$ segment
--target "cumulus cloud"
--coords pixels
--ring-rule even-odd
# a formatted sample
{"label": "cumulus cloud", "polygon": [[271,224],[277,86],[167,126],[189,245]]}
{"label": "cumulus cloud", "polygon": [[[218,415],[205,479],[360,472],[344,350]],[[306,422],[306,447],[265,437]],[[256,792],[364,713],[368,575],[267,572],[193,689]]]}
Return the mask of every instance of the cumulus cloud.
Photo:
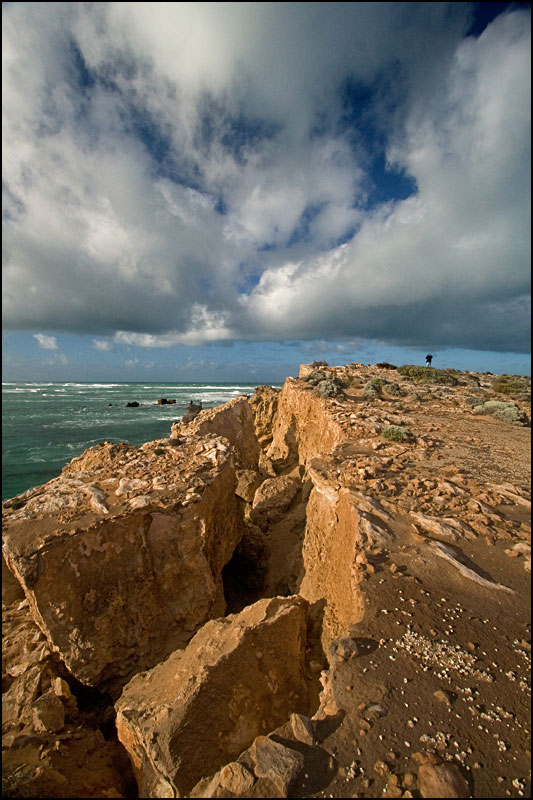
{"label": "cumulus cloud", "polygon": [[56,337],[40,333],[39,333],[38,334],[34,334],[34,338],[37,340],[38,344],[41,349],[50,350],[57,350],[58,348]]}
{"label": "cumulus cloud", "polygon": [[4,265],[4,326],[14,330],[41,330],[95,335],[93,347],[104,352],[114,343],[152,348],[233,340],[334,339],[366,338],[408,344],[428,343],[524,350],[528,347],[530,147],[530,14],[514,10],[497,17],[479,37],[468,36],[471,4],[367,4],[159,3],[7,4],[3,9]]}
{"label": "cumulus cloud", "polygon": [[109,351],[113,348],[110,342],[106,340],[100,340],[94,339],[92,344],[92,348],[98,351]]}

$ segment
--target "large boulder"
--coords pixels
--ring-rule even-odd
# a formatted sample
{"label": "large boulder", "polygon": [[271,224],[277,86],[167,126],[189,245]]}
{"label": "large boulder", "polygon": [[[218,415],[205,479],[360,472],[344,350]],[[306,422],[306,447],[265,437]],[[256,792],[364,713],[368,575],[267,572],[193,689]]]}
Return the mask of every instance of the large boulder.
{"label": "large boulder", "polygon": [[232,448],[236,467],[240,469],[256,469],[259,456],[259,446],[255,434],[253,417],[247,396],[240,396],[223,405],[201,411],[192,419],[184,417],[181,421],[173,424],[171,430],[171,437],[188,436],[204,436],[210,434],[221,436],[228,440]]}
{"label": "large boulder", "polygon": [[184,797],[202,777],[215,773],[249,747],[257,736],[275,728],[286,720],[292,711],[307,713],[308,707],[305,661],[307,602],[297,596],[260,600],[240,613],[206,623],[184,650],[174,652],[167,660],[146,673],[135,676],[128,684],[116,704],[118,736],[130,755],[138,781],[140,797]]}
{"label": "large boulder", "polygon": [[4,552],[8,566],[23,587],[33,616],[49,643],[79,681],[115,692],[135,671],[151,667],[179,646],[183,646],[206,620],[222,615],[226,608],[221,574],[242,536],[242,518],[235,492],[235,471],[228,443],[217,437],[192,438],[178,448],[155,441],[139,448],[129,445],[99,445],[71,462],[60,477],[24,495],[24,507],[4,512]]}
{"label": "large boulder", "polygon": [[283,475],[273,478],[269,478],[264,481],[255,492],[251,517],[252,522],[262,528],[266,528],[270,524],[279,521],[291,505],[298,491],[301,487],[301,482],[293,477]]}

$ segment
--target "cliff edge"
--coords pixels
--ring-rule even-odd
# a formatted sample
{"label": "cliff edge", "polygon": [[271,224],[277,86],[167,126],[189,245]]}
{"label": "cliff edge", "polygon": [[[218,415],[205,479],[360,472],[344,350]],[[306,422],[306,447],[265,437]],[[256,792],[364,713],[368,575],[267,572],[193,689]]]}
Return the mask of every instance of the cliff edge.
{"label": "cliff edge", "polygon": [[333,367],[306,365],[279,390],[267,386],[172,426],[170,436],[138,447],[103,443],[69,463],[58,478],[3,504],[3,792],[10,797],[530,797],[530,381],[502,376],[386,365]]}

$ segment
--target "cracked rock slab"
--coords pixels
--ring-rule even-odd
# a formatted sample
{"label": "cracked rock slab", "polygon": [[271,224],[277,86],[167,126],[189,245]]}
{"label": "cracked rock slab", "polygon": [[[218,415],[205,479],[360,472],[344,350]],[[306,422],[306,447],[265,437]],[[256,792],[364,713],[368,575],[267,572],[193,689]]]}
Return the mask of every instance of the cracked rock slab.
{"label": "cracked rock slab", "polygon": [[[306,622],[308,603],[300,597],[262,599],[238,614],[207,622],[184,650],[176,651],[154,669],[134,677],[125,688],[116,705],[118,736],[129,754],[137,777],[141,797],[171,797],[190,792],[202,777],[213,774],[223,766],[234,760],[263,732],[272,730],[286,720],[291,711],[307,712],[308,701],[305,674]],[[291,772],[286,764],[284,775]]]}

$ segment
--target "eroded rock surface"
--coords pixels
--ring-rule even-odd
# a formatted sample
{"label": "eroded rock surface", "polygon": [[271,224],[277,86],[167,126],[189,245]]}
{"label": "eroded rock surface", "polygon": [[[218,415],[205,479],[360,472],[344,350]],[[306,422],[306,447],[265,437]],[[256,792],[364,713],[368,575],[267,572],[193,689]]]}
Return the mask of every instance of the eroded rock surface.
{"label": "eroded rock surface", "polygon": [[[8,634],[4,643],[5,787],[16,796],[135,796],[124,763],[127,748],[143,796],[247,797],[384,796],[530,796],[530,429],[472,412],[479,400],[497,399],[494,376],[469,373],[436,375],[442,383],[418,382],[395,368],[353,364],[338,368],[319,366],[326,379],[344,388],[337,398],[323,399],[309,381],[288,378],[282,391],[267,387],[173,427],[171,437],[135,448],[109,444],[93,448],[67,466],[59,479],[4,504],[8,570],[4,598]],[[95,703],[99,712],[82,709],[87,699],[70,669],[85,683],[114,688],[122,746],[111,734],[115,712],[103,693]],[[531,411],[526,391],[514,399],[523,417]],[[386,439],[390,429],[413,433],[402,441]],[[308,377],[313,367],[302,364],[300,378]]]}
{"label": "eroded rock surface", "polygon": [[174,652],[167,660],[150,671],[133,677],[116,704],[118,736],[131,755],[142,796],[172,797],[190,791],[200,778],[232,760],[251,744],[257,735],[277,727],[292,710],[307,711],[308,703],[305,660],[307,603],[299,597],[263,599],[238,614],[206,623],[184,650]]}
{"label": "eroded rock surface", "polygon": [[33,616],[54,651],[58,653],[74,676],[84,683],[116,690],[134,671],[152,666],[178,646],[184,644],[207,619],[224,614],[225,604],[221,575],[242,535],[242,523],[235,494],[235,469],[227,440],[213,436],[192,438],[177,446],[156,442],[140,447],[106,444],[93,448],[67,466],[60,477],[27,494],[25,506],[7,516],[4,528],[4,555],[27,595]]}

